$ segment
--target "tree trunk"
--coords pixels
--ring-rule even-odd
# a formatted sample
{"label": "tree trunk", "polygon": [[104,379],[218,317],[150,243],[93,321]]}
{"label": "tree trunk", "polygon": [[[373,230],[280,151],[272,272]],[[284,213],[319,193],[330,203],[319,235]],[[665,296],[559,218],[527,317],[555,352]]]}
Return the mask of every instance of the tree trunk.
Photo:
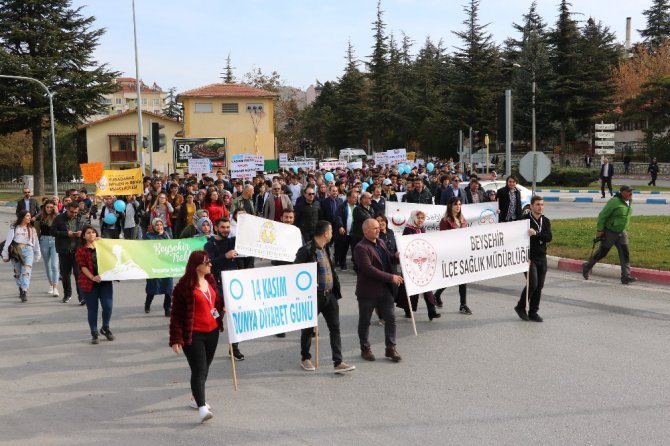
{"label": "tree trunk", "polygon": [[37,197],[45,195],[44,178],[44,162],[42,146],[42,129],[41,125],[37,125],[32,128],[33,159],[33,166],[34,188],[33,195]]}
{"label": "tree trunk", "polygon": [[566,150],[567,152],[566,141],[566,128],[565,130],[566,125],[565,122],[561,122],[560,129],[560,145],[559,162],[559,166],[564,166],[565,164]]}

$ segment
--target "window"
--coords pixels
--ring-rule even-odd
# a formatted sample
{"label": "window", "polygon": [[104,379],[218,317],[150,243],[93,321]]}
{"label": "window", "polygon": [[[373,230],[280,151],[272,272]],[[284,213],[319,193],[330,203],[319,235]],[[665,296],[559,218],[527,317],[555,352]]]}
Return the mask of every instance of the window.
{"label": "window", "polygon": [[141,105],[146,106],[147,104],[147,100],[146,98],[142,98],[141,101]]}
{"label": "window", "polygon": [[153,105],[155,106],[159,106],[160,104],[160,99],[153,99]]}
{"label": "window", "polygon": [[134,142],[135,138],[133,137],[119,137],[118,142],[118,151],[134,151]]}
{"label": "window", "polygon": [[111,105],[112,103],[111,99],[109,98],[104,98],[104,96],[101,100],[101,103],[104,105]]}
{"label": "window", "polygon": [[213,112],[213,108],[212,103],[195,103],[195,110],[194,108],[195,113],[211,113]]}
{"label": "window", "polygon": [[115,101],[116,105],[122,105],[123,101],[122,98],[116,98]]}
{"label": "window", "polygon": [[222,113],[239,113],[239,104],[237,103],[222,103],[222,107],[221,109]]}

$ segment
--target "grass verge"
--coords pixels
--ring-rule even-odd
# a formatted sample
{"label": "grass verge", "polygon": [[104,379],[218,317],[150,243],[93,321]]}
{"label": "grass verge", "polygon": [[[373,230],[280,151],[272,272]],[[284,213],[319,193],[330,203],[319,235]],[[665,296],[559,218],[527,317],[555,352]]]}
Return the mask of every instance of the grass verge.
{"label": "grass verge", "polygon": [[[632,216],[629,233],[629,247],[631,266],[670,271],[670,216]],[[548,246],[548,255],[574,259],[587,259],[590,255],[596,230],[596,218],[581,218],[579,219],[557,220],[552,221],[553,240]],[[614,246],[601,262],[611,264],[620,264],[617,251]]]}

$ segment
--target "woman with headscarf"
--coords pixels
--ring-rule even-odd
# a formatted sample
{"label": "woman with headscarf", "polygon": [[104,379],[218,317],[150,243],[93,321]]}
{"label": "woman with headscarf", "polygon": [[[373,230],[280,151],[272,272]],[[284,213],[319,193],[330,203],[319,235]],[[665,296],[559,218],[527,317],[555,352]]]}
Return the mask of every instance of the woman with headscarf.
{"label": "woman with headscarf", "polygon": [[[425,213],[420,210],[413,210],[411,213],[404,230],[403,231],[403,236],[413,234],[425,233],[426,229],[424,225],[425,223]],[[441,314],[437,312],[435,298],[432,291],[429,291],[422,294],[428,310],[428,316],[431,321],[436,318],[440,318]],[[410,311],[416,311],[417,309],[419,294],[410,296],[411,305],[411,309],[407,307],[407,300],[399,297],[397,305],[405,310],[405,317],[411,317]],[[404,285],[401,285],[405,294]]]}
{"label": "woman with headscarf", "polygon": [[[150,313],[150,308],[155,295],[164,294],[163,306],[165,318],[170,316],[171,299],[173,284],[172,278],[168,277],[162,278],[147,279],[145,290],[146,296],[144,308],[146,314]],[[151,221],[152,231],[146,232],[145,239],[150,240],[166,240],[171,238],[169,234],[164,230],[163,220],[156,218]]]}
{"label": "woman with headscarf", "polygon": [[196,221],[195,225],[196,229],[196,233],[193,237],[206,237],[208,241],[212,237],[214,237],[213,228],[212,222],[209,217],[201,217]]}
{"label": "woman with headscarf", "polygon": [[[467,228],[468,226],[467,222],[463,216],[461,210],[461,200],[457,197],[453,197],[448,200],[446,214],[441,220],[439,224],[440,230],[450,230],[454,229]],[[460,302],[459,313],[467,315],[473,314],[467,305],[467,288],[466,284],[461,284],[459,287]],[[441,294],[444,289],[442,289],[437,292]]]}

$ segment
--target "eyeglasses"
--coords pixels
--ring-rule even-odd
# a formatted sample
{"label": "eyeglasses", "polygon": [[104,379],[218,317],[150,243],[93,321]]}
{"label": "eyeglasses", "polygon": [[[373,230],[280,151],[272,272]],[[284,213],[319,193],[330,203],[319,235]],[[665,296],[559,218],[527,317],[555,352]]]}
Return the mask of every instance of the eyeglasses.
{"label": "eyeglasses", "polygon": [[305,195],[309,196],[313,196],[316,194],[314,193],[308,193]]}

